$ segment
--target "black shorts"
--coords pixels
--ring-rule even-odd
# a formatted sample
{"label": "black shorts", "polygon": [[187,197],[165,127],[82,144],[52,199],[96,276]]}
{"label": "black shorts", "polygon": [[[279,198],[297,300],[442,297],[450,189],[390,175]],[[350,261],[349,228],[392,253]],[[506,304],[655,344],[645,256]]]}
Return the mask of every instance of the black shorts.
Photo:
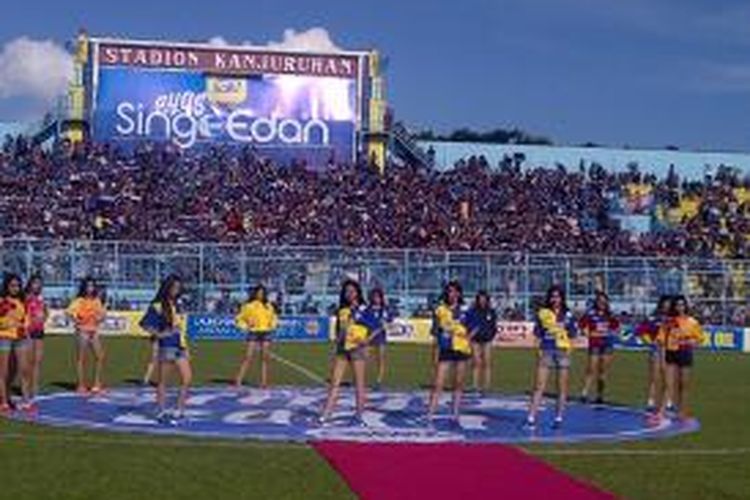
{"label": "black shorts", "polygon": [[45,333],[42,329],[37,331],[33,331],[29,332],[29,338],[33,340],[43,340],[45,337]]}
{"label": "black shorts", "polygon": [[270,342],[272,339],[272,332],[268,331],[269,332],[251,332],[246,334],[245,339],[246,342]]}
{"label": "black shorts", "polygon": [[440,349],[438,358],[440,362],[457,362],[466,361],[470,359],[471,355],[456,351],[452,349]]}
{"label": "black shorts", "polygon": [[494,338],[495,337],[476,337],[471,341],[477,344],[484,345],[488,344],[493,342]]}
{"label": "black shorts", "polygon": [[666,351],[665,356],[665,362],[671,365],[675,365],[679,367],[689,367],[693,366],[693,352],[690,350],[678,350],[676,351]]}

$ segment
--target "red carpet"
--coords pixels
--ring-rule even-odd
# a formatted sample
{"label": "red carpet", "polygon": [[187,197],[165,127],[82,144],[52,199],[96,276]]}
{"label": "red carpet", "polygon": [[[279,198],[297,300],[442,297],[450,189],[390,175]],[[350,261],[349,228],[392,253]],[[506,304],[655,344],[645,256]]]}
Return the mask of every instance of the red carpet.
{"label": "red carpet", "polygon": [[497,445],[428,444],[397,444],[330,442],[320,442],[312,446],[340,473],[353,491],[362,499],[451,499],[472,500],[485,498],[498,499],[513,499],[548,498],[556,500],[573,499],[610,499],[614,496],[562,473],[545,463],[512,447]]}

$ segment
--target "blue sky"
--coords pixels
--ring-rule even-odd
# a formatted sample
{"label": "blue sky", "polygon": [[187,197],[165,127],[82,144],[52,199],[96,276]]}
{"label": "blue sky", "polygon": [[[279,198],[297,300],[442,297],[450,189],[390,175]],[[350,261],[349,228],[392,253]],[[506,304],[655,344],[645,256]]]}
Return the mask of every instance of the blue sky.
{"label": "blue sky", "polygon": [[[54,1],[13,2],[13,9],[5,9],[0,27],[0,43],[5,44],[21,36],[65,42],[83,25],[93,34],[155,39],[196,40],[220,36],[234,43],[249,40],[258,44],[280,39],[284,29],[293,28],[299,31],[318,26],[325,28],[337,44],[346,48],[377,48],[389,56],[388,95],[398,117],[413,126],[447,131],[460,126],[479,128],[516,126],[551,137],[560,144],[574,144],[591,141],[612,145],[659,147],[668,145],[707,150],[750,150],[750,3],[746,0],[471,0],[445,2],[381,0],[377,2],[288,0],[183,2],[164,0],[111,2]],[[15,115],[24,101],[13,98],[0,100],[0,119]]]}

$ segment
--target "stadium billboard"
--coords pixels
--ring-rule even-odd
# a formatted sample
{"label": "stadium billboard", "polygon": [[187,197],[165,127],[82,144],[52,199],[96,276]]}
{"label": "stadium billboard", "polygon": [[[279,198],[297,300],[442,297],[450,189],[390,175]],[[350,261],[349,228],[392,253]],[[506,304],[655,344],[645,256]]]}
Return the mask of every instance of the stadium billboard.
{"label": "stadium billboard", "polygon": [[312,165],[353,161],[357,151],[357,137],[362,120],[363,74],[368,56],[366,52],[347,52],[323,54],[283,52],[259,48],[155,43],[99,39],[92,39],[88,75],[88,110],[92,137],[96,140],[124,146],[146,143],[170,143],[184,150],[222,144],[255,148],[258,153],[284,163],[300,159]]}

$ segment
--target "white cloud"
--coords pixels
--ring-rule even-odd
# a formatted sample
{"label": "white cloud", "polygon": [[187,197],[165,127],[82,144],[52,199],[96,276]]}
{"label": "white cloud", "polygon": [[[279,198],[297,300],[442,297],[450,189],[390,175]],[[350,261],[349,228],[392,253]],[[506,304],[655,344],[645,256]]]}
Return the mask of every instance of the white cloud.
{"label": "white cloud", "polygon": [[269,48],[294,50],[314,52],[317,51],[325,52],[332,51],[341,51],[343,50],[334,43],[326,29],[319,27],[314,27],[305,31],[297,32],[293,29],[288,29],[284,30],[282,42],[267,42]]}
{"label": "white cloud", "polygon": [[265,47],[273,49],[292,50],[306,52],[337,52],[343,50],[332,39],[329,33],[325,28],[319,27],[315,27],[298,32],[290,28],[284,30],[281,41],[270,41],[263,45],[257,45],[249,41],[245,41],[238,43],[232,43],[222,36],[217,35],[208,40],[208,44],[219,46],[235,45]]}
{"label": "white cloud", "polygon": [[208,44],[210,45],[221,46],[225,46],[229,45],[229,43],[224,37],[220,36],[216,35],[218,36],[214,36],[208,40]]}
{"label": "white cloud", "polygon": [[33,40],[27,37],[20,37],[5,44],[0,53],[0,98],[24,97],[49,102],[66,91],[70,79],[73,71],[73,61],[71,55],[66,52],[64,48],[50,40]]}

